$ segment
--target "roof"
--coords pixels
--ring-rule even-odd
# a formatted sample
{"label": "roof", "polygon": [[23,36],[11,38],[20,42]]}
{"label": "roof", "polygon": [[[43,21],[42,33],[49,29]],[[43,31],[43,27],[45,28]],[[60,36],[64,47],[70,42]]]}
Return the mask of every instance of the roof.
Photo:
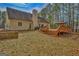
{"label": "roof", "polygon": [[[15,20],[13,19],[18,20],[23,20],[32,21],[32,14],[27,12],[20,11],[12,8],[7,8],[8,18],[12,20],[12,19]],[[37,18],[41,21],[39,22],[43,22],[48,23],[48,22],[45,18],[39,17]]]}
{"label": "roof", "polygon": [[45,23],[49,23],[46,19],[42,17],[38,17],[39,21]]}
{"label": "roof", "polygon": [[10,8],[7,8],[8,18],[11,19],[22,20],[20,19],[25,20],[31,21],[32,15],[32,14],[25,12],[14,9]]}

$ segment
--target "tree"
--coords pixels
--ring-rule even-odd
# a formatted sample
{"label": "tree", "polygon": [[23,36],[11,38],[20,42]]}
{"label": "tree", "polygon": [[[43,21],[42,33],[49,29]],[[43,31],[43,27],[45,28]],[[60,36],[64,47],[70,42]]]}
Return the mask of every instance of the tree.
{"label": "tree", "polygon": [[[51,25],[55,23],[53,22],[59,22],[61,20],[66,21],[68,26],[72,29],[73,32],[76,32],[74,31],[78,32],[78,27],[79,23],[78,25],[79,21],[79,3],[65,3],[67,4],[63,3],[59,4],[58,3],[54,3],[52,4],[50,6],[50,4],[44,8],[43,13],[44,16],[45,14],[45,17],[48,16],[47,18],[49,19]],[[46,8],[46,9],[45,10],[45,8]],[[75,31],[75,29],[76,29],[76,30]]]}
{"label": "tree", "polygon": [[57,4],[55,3],[53,7],[53,10],[54,20],[58,20],[59,22],[59,12],[60,8],[59,4]]}
{"label": "tree", "polygon": [[6,14],[5,10],[4,12],[3,10],[2,15],[3,20],[2,22],[3,28],[5,26]]}
{"label": "tree", "polygon": [[78,28],[79,18],[79,4],[77,4],[76,11],[77,12],[76,15],[76,30],[74,31],[78,32]]}
{"label": "tree", "polygon": [[74,30],[74,3],[72,3],[71,6],[71,18],[70,16],[71,20],[71,27],[73,32]]}

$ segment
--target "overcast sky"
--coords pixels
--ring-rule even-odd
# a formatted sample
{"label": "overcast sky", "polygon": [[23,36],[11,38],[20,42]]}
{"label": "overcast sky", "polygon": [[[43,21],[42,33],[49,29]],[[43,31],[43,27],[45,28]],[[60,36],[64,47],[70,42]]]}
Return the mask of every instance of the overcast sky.
{"label": "overcast sky", "polygon": [[13,8],[24,11],[29,12],[30,12],[34,9],[37,9],[39,11],[47,5],[46,3],[0,3],[0,8],[3,8],[8,7]]}

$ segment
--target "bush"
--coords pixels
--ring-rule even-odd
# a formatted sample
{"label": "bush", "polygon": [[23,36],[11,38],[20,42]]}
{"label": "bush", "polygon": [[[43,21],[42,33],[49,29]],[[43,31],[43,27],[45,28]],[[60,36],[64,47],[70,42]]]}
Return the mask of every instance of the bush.
{"label": "bush", "polygon": [[50,27],[55,29],[58,28],[59,25],[57,24],[51,24]]}

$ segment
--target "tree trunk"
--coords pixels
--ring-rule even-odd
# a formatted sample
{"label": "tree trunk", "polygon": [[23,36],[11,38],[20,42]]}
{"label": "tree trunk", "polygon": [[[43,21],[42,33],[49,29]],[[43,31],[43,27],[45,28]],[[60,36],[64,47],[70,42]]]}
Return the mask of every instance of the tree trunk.
{"label": "tree trunk", "polygon": [[71,26],[73,33],[74,31],[74,4],[71,4]]}

